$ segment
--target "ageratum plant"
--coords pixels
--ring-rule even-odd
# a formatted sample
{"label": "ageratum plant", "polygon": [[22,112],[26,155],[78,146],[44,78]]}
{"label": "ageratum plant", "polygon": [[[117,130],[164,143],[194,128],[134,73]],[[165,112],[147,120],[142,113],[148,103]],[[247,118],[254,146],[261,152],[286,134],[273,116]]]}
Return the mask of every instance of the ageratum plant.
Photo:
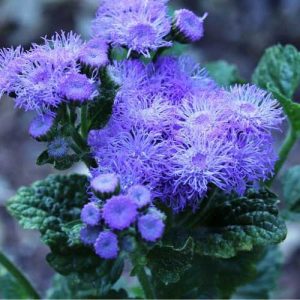
{"label": "ageratum plant", "polygon": [[[279,199],[270,189],[290,150],[300,135],[300,105],[291,99],[300,81],[300,53],[292,46],[276,46],[267,50],[254,73],[253,83],[245,83],[238,76],[234,67],[222,61],[208,64],[206,70],[192,58],[184,54],[175,56],[171,50],[182,44],[195,42],[203,38],[206,13],[201,17],[186,9],[175,10],[170,16],[166,0],[129,0],[119,1],[103,0],[92,23],[92,38],[85,42],[76,33],[58,33],[25,51],[20,47],[0,50],[0,95],[6,94],[14,99],[16,107],[36,114],[29,128],[30,137],[45,144],[45,149],[37,159],[37,165],[50,164],[58,170],[70,169],[74,163],[83,162],[89,170],[89,175],[52,175],[27,187],[22,187],[8,203],[8,210],[24,228],[39,230],[43,242],[50,248],[46,260],[58,274],[54,277],[52,287],[41,297],[56,298],[227,298],[233,297],[268,298],[275,285],[277,272],[280,266],[277,244],[285,239],[287,232],[285,224],[278,211]],[[1,292],[7,295],[8,286],[13,286],[13,298],[40,298],[29,282],[2,253],[0,262],[7,269],[6,286]],[[285,178],[285,216],[295,215],[299,210],[300,197],[295,191],[300,185],[300,167],[293,167]],[[273,132],[281,130],[284,119],[289,121],[290,130],[278,156],[274,144]],[[129,276],[137,277],[138,281],[129,284]]]}

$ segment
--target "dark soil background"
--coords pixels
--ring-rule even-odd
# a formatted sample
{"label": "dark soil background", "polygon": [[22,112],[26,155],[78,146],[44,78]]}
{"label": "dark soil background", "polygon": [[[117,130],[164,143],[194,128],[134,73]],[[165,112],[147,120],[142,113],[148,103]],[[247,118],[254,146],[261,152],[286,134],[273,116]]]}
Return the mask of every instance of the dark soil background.
{"label": "dark soil background", "polygon": [[[300,0],[183,0],[170,2],[176,7],[187,7],[196,11],[200,16],[205,12],[209,13],[205,26],[205,38],[189,50],[203,62],[223,59],[237,65],[242,77],[249,81],[254,68],[266,47],[279,43],[285,44],[290,43],[300,49]],[[42,149],[42,145],[35,142],[27,135],[27,129],[31,118],[30,114],[14,110],[12,100],[3,98],[0,102],[0,247],[15,260],[32,280],[42,294],[50,283],[52,272],[44,258],[48,249],[41,244],[38,233],[22,230],[12,218],[5,212],[5,201],[22,185],[27,185],[36,180],[44,177],[54,171],[47,167],[35,167],[35,159]],[[86,38],[89,33],[89,21],[93,16],[100,0],[0,0],[0,47],[7,47],[21,44],[27,47],[33,42],[39,41],[39,36],[49,35],[62,29],[66,31],[73,30],[80,33]],[[288,239],[281,245],[285,262],[277,294],[277,298],[300,298],[300,224],[290,223]],[[300,147],[299,142],[290,156],[286,167],[300,163]],[[277,192],[281,192],[280,177],[275,186]],[[79,165],[76,170],[83,171]],[[278,144],[282,137],[278,136]]]}

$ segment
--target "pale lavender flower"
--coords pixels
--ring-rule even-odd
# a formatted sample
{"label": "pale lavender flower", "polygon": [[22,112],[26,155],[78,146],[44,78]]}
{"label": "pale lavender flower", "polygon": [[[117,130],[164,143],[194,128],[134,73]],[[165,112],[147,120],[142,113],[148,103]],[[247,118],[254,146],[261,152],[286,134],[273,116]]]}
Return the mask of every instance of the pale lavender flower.
{"label": "pale lavender flower", "polygon": [[51,63],[54,68],[63,66],[67,68],[67,69],[76,67],[80,52],[83,46],[83,42],[80,37],[80,36],[75,33],[71,32],[67,33],[63,31],[59,33],[55,33],[51,38],[43,37],[43,44],[33,44],[31,49],[27,54],[28,60],[35,61],[47,63]]}
{"label": "pale lavender flower", "polygon": [[195,42],[199,40],[203,37],[204,32],[204,28],[203,24],[206,17],[207,17],[207,13],[205,13],[201,18],[196,15],[191,11],[187,9],[179,9],[181,10],[176,10],[174,14],[173,26],[173,30],[176,37],[179,41],[187,43],[191,42]]}
{"label": "pale lavender flower", "polygon": [[12,48],[2,49],[0,51],[0,98],[2,97],[4,93],[8,94],[12,92],[13,92],[13,84],[16,80],[17,76],[21,71],[23,62],[23,50],[20,46],[16,48]]}
{"label": "pale lavender flower", "polygon": [[119,176],[113,173],[105,173],[96,176],[91,179],[90,183],[91,189],[92,187],[93,192],[101,198],[106,198],[116,193],[120,190],[120,181]]}
{"label": "pale lavender flower", "polygon": [[119,251],[118,240],[117,236],[114,233],[110,231],[104,231],[99,234],[99,235],[95,243],[94,244],[95,251],[97,255],[104,259],[113,259],[117,257]]}
{"label": "pale lavender flower", "polygon": [[131,90],[137,87],[139,87],[143,84],[147,84],[148,75],[147,68],[140,60],[134,60],[130,59],[132,60],[114,61],[113,64],[108,66],[107,69],[108,74],[111,79],[124,90]]}
{"label": "pale lavender flower", "polygon": [[163,234],[165,226],[165,225],[162,218],[157,214],[153,213],[149,213],[147,214],[139,217],[138,222],[138,229],[143,239],[150,242],[154,242],[161,238]]}
{"label": "pale lavender flower", "polygon": [[237,85],[231,88],[227,96],[226,100],[232,104],[232,114],[231,121],[235,123],[240,128],[257,131],[274,129],[278,129],[284,118],[282,109],[277,100],[274,99],[271,94],[253,85],[246,84],[248,85]]}
{"label": "pale lavender flower", "polygon": [[105,66],[109,64],[108,54],[109,48],[109,47],[105,40],[104,40],[100,38],[95,38],[90,40],[82,47],[82,48],[79,54],[79,58],[80,62],[88,66],[95,68],[100,68]]}
{"label": "pale lavender flower", "polygon": [[55,122],[55,115],[45,114],[43,115],[37,115],[31,123],[29,129],[29,133],[33,138],[38,139],[45,137],[51,130]]}
{"label": "pale lavender flower", "polygon": [[151,50],[156,50],[161,47],[168,47],[172,43],[163,39],[170,33],[171,27],[170,21],[167,15],[166,1],[152,0],[139,0],[119,1],[103,0],[98,10],[96,18],[93,22],[92,27],[93,35],[96,37],[102,37],[114,46],[126,46],[129,50],[129,55],[131,51],[135,51],[149,58]]}
{"label": "pale lavender flower", "polygon": [[107,200],[103,207],[103,218],[106,224],[112,229],[122,230],[127,228],[136,220],[137,214],[137,206],[133,200],[127,196],[120,195],[118,196],[113,196],[111,199]]}
{"label": "pale lavender flower", "polygon": [[209,184],[213,184],[223,190],[230,184],[230,177],[233,173],[232,164],[232,145],[225,142],[219,139],[211,139],[205,135],[201,135],[196,139],[187,137],[186,141],[182,143],[178,143],[174,145],[174,153],[170,162],[173,168],[172,175],[175,181],[173,186],[174,192],[183,186],[186,193],[186,197],[190,199],[196,197],[201,198],[206,194]]}
{"label": "pale lavender flower", "polygon": [[128,191],[128,195],[135,203],[138,207],[139,208],[141,208],[151,203],[151,193],[149,189],[144,186],[140,185],[135,185],[131,187],[130,187]]}

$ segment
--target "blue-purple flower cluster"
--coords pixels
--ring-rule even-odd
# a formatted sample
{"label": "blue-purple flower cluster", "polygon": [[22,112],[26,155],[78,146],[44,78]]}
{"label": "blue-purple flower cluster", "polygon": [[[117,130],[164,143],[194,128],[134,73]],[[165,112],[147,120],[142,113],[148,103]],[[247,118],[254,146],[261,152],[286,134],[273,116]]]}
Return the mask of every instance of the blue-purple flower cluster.
{"label": "blue-purple flower cluster", "polygon": [[176,57],[163,56],[153,63],[144,64],[135,59],[115,62],[107,68],[111,77],[120,87],[114,103],[112,118],[104,129],[91,131],[89,137],[89,143],[100,166],[98,172],[104,170],[119,173],[125,190],[135,183],[147,186],[155,197],[170,205],[176,212],[188,206],[196,208],[209,189],[216,187],[227,192],[236,192],[242,195],[247,188],[257,185],[260,181],[267,180],[272,173],[276,155],[273,146],[272,129],[277,129],[283,119],[282,112],[276,100],[269,94],[253,85],[237,85],[229,89],[221,88],[194,62],[188,57]]}
{"label": "blue-purple flower cluster", "polygon": [[81,212],[81,220],[85,225],[81,231],[81,238],[84,244],[92,246],[97,254],[104,259],[112,259],[116,258],[121,250],[127,251],[129,247],[123,247],[122,244],[126,242],[130,237],[135,238],[137,231],[142,239],[147,242],[155,242],[162,237],[164,230],[164,214],[154,207],[150,191],[145,187],[141,185],[134,185],[128,189],[127,194],[120,194],[119,177],[114,174],[100,174],[93,177],[90,182],[90,186],[92,195],[91,199],[92,201],[84,206]]}
{"label": "blue-purple flower cluster", "polygon": [[[207,14],[199,17],[187,9],[176,10],[172,18],[168,13],[167,0],[133,0],[119,1],[103,0],[92,25],[92,39],[84,43],[77,34],[61,32],[49,39],[45,38],[43,45],[32,45],[30,50],[24,52],[21,48],[0,50],[0,96],[5,93],[14,96],[17,107],[38,112],[30,127],[30,135],[41,140],[51,132],[52,125],[60,121],[56,113],[62,103],[89,104],[100,92],[100,76],[104,88],[109,78],[118,88],[112,110],[112,115],[105,128],[89,131],[88,142],[93,156],[100,167],[90,170],[94,178],[91,185],[95,200],[116,194],[100,209],[96,200],[83,209],[83,218],[87,220],[97,216],[97,225],[104,222],[109,230],[121,230],[135,224],[140,209],[153,200],[159,199],[172,207],[174,211],[179,211],[190,205],[194,210],[209,190],[216,187],[226,192],[244,193],[247,188],[255,186],[271,176],[276,158],[271,131],[278,128],[283,119],[281,108],[271,95],[253,85],[237,85],[227,89],[218,86],[194,60],[185,56],[177,57],[158,55],[175,42],[187,43],[200,40],[204,33],[203,24]],[[68,139],[58,137],[49,144],[49,156],[59,158],[69,151]],[[138,219],[138,228],[140,232],[156,223],[153,216]],[[112,54],[115,47],[126,48],[127,60],[114,60]],[[109,239],[114,241],[112,232],[104,232],[99,240],[101,245]],[[86,126],[92,120],[87,120],[81,134],[86,138]],[[110,174],[120,174],[120,182]],[[131,200],[141,195],[143,196],[139,202]],[[123,217],[117,218],[112,217],[118,212]],[[145,63],[138,59],[145,55]],[[119,195],[121,185],[123,196]],[[74,121],[75,131],[78,124]]]}

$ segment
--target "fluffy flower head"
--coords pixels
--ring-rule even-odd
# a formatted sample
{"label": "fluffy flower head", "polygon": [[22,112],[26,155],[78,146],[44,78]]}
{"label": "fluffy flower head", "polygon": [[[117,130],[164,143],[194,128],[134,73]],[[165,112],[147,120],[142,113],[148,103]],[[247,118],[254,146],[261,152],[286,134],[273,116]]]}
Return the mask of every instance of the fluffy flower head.
{"label": "fluffy flower head", "polygon": [[138,229],[143,239],[150,242],[154,242],[160,238],[162,237],[164,231],[165,225],[162,219],[159,215],[153,213],[149,213],[138,218]]}
{"label": "fluffy flower head", "polygon": [[103,217],[107,225],[112,229],[122,230],[129,227],[135,220],[137,215],[137,207],[135,203],[127,196],[119,195],[121,196],[115,196],[108,200],[103,207]]}
{"label": "fluffy flower head", "polygon": [[87,203],[83,208],[81,212],[81,220],[86,224],[91,226],[95,226],[98,225],[101,219],[101,212],[98,206],[94,203]]}
{"label": "fluffy flower head", "polygon": [[103,38],[115,46],[126,46],[129,50],[129,52],[134,51],[150,57],[150,51],[162,47],[171,46],[170,42],[164,40],[164,37],[170,32],[171,26],[169,18],[167,16],[167,9],[165,3],[167,1],[151,0],[140,0],[116,1],[104,0],[98,10],[96,18],[93,22],[92,30],[94,36]]}
{"label": "fluffy flower head", "polygon": [[118,240],[116,235],[112,232],[108,231],[105,231],[100,233],[94,245],[95,251],[97,255],[104,259],[113,259],[117,257],[119,251]]}

